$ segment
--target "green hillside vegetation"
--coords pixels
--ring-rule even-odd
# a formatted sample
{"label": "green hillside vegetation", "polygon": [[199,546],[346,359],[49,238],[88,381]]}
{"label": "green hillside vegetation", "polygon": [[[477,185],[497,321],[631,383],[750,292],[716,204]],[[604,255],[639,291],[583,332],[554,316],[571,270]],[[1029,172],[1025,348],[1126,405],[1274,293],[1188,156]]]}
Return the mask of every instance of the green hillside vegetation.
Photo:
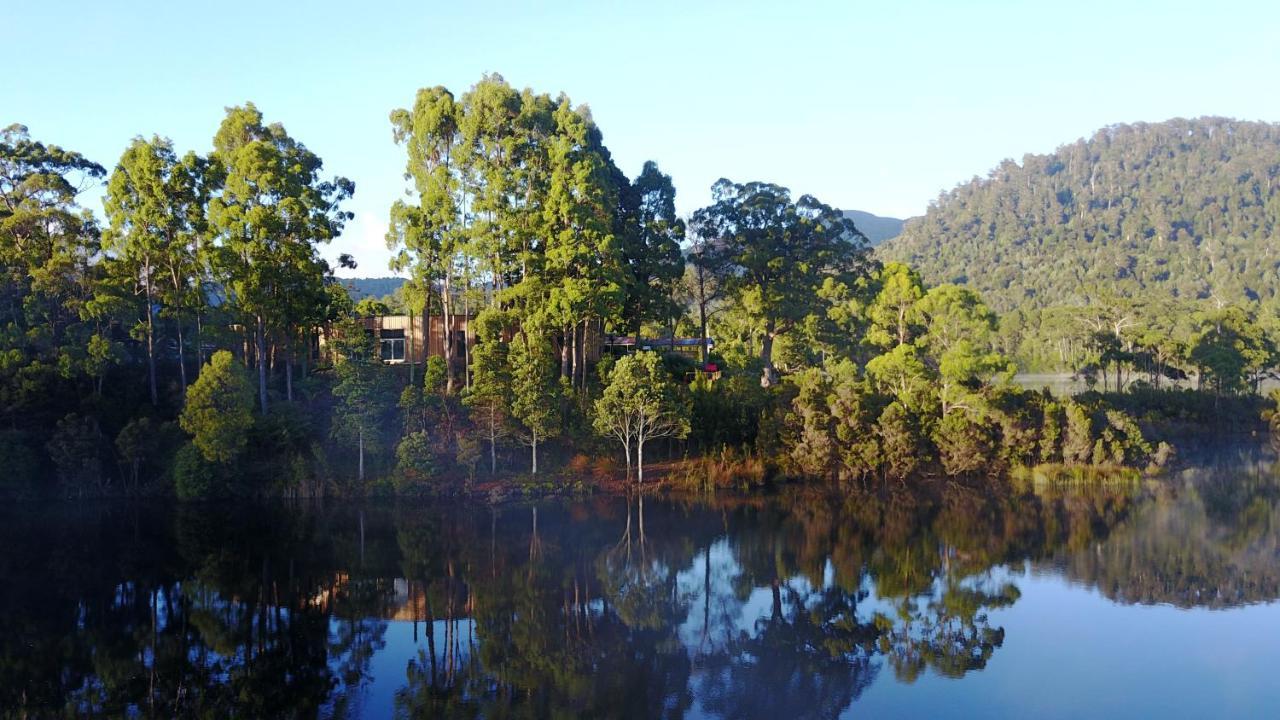
{"label": "green hillside vegetation", "polygon": [[939,196],[924,216],[910,220],[899,237],[879,249],[880,255],[912,265],[928,283],[955,282],[974,288],[1006,317],[1005,346],[1028,368],[1076,369],[1097,361],[1098,352],[1088,353],[1089,336],[1111,324],[1125,352],[1135,352],[1141,335],[1161,334],[1182,345],[1193,343],[1204,316],[1238,304],[1265,325],[1272,324],[1280,285],[1280,250],[1275,241],[1280,230],[1280,125],[1216,118],[1111,126],[1047,155],[1025,155],[1020,163],[1008,159],[990,172]]}

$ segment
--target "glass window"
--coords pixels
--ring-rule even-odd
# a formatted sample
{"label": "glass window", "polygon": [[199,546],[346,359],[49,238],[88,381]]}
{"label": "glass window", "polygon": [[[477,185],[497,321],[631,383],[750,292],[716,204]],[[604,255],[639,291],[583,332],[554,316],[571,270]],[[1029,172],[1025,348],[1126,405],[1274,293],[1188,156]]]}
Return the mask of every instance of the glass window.
{"label": "glass window", "polygon": [[380,353],[381,359],[385,362],[403,362],[405,358],[405,340],[402,338],[383,338],[380,342]]}

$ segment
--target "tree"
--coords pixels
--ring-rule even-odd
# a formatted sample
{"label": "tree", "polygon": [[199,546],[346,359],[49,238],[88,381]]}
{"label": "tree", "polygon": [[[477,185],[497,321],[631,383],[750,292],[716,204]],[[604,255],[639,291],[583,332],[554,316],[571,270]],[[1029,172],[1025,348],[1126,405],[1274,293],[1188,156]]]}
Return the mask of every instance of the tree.
{"label": "tree", "polygon": [[[342,177],[321,180],[322,160],[289,135],[281,124],[263,125],[263,116],[251,102],[244,106],[229,108],[215,137],[213,158],[224,178],[220,190],[209,202],[209,220],[222,241],[218,258],[225,289],[237,310],[251,327],[257,371],[260,412],[267,413],[268,336],[276,336],[290,348],[297,328],[313,311],[299,300],[322,301],[326,264],[318,257],[316,245],[337,236],[352,213],[340,210],[340,204],[354,193],[354,183]],[[285,364],[291,374],[292,357]]]}
{"label": "tree", "polygon": [[655,162],[648,160],[634,182],[626,184],[622,191],[623,230],[621,251],[624,269],[622,316],[623,324],[638,340],[642,323],[648,320],[668,320],[677,313],[672,298],[676,283],[684,275],[684,264],[680,246],[685,234],[684,222],[675,214],[675,189],[669,176],[662,173]]}
{"label": "tree", "polygon": [[251,383],[230,352],[221,350],[214,353],[188,391],[185,403],[179,419],[181,428],[191,436],[194,445],[209,463],[228,464],[237,459],[247,443],[248,433],[254,422],[252,413],[253,393]]}
{"label": "tree", "polygon": [[335,438],[354,442],[357,450],[357,478],[362,484],[365,479],[365,454],[368,447],[376,444],[386,420],[386,414],[393,405],[394,390],[392,386],[393,379],[379,360],[376,351],[376,342],[355,319],[348,319],[334,328],[334,345],[340,359],[335,367],[337,379],[332,392],[338,401],[334,412],[332,433]]}
{"label": "tree", "polygon": [[631,474],[632,446],[635,450],[638,485],[643,483],[644,446],[650,440],[666,437],[683,438],[689,434],[689,402],[663,365],[660,356],[654,352],[638,352],[619,359],[610,371],[603,394],[595,403],[594,427],[600,435],[614,437],[623,445],[628,481]]}
{"label": "tree", "polygon": [[991,349],[991,341],[997,325],[996,317],[973,291],[954,285],[943,285],[932,289],[908,312],[917,319],[923,333],[915,342],[924,352],[926,360],[938,379],[938,395],[943,417],[956,407],[980,415],[984,409],[977,391],[985,387],[998,372],[1011,377],[1016,368],[1005,357]]}
{"label": "tree", "polygon": [[0,412],[12,422],[21,416],[26,424],[46,411],[52,386],[79,360],[90,335],[102,328],[84,324],[87,306],[92,300],[96,271],[92,264],[99,251],[99,232],[91,214],[81,210],[75,201],[79,193],[106,174],[102,167],[77,153],[31,139],[25,126],[12,125],[0,130]]}
{"label": "tree", "polygon": [[392,262],[392,269],[409,271],[414,283],[424,288],[438,288],[444,330],[443,355],[449,372],[446,382],[447,393],[454,393],[454,346],[452,334],[459,255],[464,245],[462,182],[457,166],[458,154],[464,149],[459,128],[461,110],[450,91],[441,86],[419,89],[412,110],[398,109],[390,114],[396,142],[405,145],[407,154],[405,177],[412,180],[417,197],[415,205],[397,200],[392,207],[386,245],[397,253]]}
{"label": "tree", "polygon": [[147,354],[149,394],[153,405],[158,403],[155,350],[155,319],[157,302],[175,314],[180,375],[184,393],[187,383],[184,357],[181,308],[191,304],[192,283],[196,275],[196,235],[202,231],[204,215],[201,163],[193,154],[179,161],[169,140],[155,137],[148,141],[138,137],[129,145],[109,179],[104,204],[110,227],[104,235],[104,249],[113,254],[113,265],[125,274],[143,300],[143,332]]}
{"label": "tree", "polygon": [[700,232],[714,238],[703,252],[707,266],[719,268],[728,291],[742,311],[760,342],[760,359],[763,364],[761,384],[766,387],[777,383],[777,373],[773,363],[773,346],[777,337],[800,325],[807,317],[822,311],[817,293],[826,279],[833,276],[850,283],[869,270],[865,238],[843,214],[807,194],[794,203],[787,188],[760,182],[737,184],[723,178],[712,185],[713,204],[695,212],[692,222]]}
{"label": "tree", "polygon": [[904,264],[890,262],[876,273],[872,283],[877,291],[868,309],[870,324],[867,340],[876,346],[887,349],[904,344],[912,340],[916,331],[916,305],[924,296],[924,288],[918,273]]}
{"label": "tree", "polygon": [[1202,328],[1191,345],[1188,359],[1201,369],[1218,394],[1238,392],[1246,387],[1247,382],[1275,363],[1276,349],[1249,312],[1243,308],[1232,306],[1207,314],[1202,321]]}
{"label": "tree", "polygon": [[489,447],[490,473],[496,473],[497,445],[508,433],[508,417],[511,411],[512,380],[508,357],[508,346],[500,340],[505,323],[503,313],[493,309],[487,309],[476,318],[477,342],[471,353],[473,380],[462,401],[471,409],[473,419],[481,428]]}
{"label": "tree", "polygon": [[533,327],[516,334],[510,345],[509,356],[512,370],[511,395],[511,415],[522,427],[522,441],[531,448],[532,458],[531,472],[536,475],[538,466],[538,446],[560,432],[559,393],[552,350],[546,338]]}

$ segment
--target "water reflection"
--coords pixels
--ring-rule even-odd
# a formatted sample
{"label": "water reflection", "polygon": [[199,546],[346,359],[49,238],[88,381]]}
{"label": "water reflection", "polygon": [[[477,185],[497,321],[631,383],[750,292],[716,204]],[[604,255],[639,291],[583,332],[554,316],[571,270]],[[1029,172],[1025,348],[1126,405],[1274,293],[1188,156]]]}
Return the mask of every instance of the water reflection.
{"label": "water reflection", "polygon": [[404,717],[530,717],[595,715],[649,717],[835,717],[876,683],[913,683],[927,673],[960,679],[995,662],[1007,637],[999,615],[1020,601],[1025,570],[1064,577],[1119,603],[1162,603],[1184,608],[1222,608],[1280,597],[1280,479],[1269,463],[1237,460],[1153,484],[1069,490],[947,487],[926,495],[900,489],[840,497],[798,491],[768,500],[664,502],[615,499],[509,507],[73,507],[11,513],[0,522],[0,573],[6,580],[0,600],[0,706],[19,717],[53,713],[313,717],[397,714]]}

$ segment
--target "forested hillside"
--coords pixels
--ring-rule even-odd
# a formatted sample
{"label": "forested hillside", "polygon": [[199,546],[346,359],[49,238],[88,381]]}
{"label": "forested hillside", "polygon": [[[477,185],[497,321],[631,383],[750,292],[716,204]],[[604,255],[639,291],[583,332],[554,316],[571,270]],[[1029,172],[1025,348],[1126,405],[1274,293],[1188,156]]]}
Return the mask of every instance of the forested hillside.
{"label": "forested hillside", "polygon": [[404,284],[405,278],[391,276],[389,277],[374,277],[344,278],[339,282],[346,287],[353,301],[358,301],[367,297],[374,298],[380,298],[392,294]]}
{"label": "forested hillside", "polygon": [[1005,161],[983,178],[975,178],[938,197],[924,216],[908,222],[902,235],[879,250],[884,257],[912,264],[928,283],[959,282],[978,290],[998,311],[1093,304],[1100,289],[1113,296],[1226,302],[1274,298],[1280,285],[1276,242],[1280,220],[1280,125],[1208,117],[1111,126],[1047,155],[1026,155],[1021,162]]}

